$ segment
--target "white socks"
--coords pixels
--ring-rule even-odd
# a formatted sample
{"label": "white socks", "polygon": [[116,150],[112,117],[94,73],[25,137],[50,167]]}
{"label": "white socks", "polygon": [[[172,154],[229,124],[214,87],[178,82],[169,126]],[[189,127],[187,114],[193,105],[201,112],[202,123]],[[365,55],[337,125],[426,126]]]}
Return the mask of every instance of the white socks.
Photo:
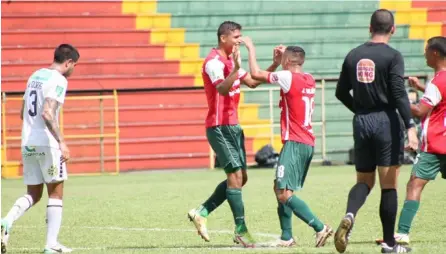
{"label": "white socks", "polygon": [[10,228],[12,227],[13,223],[23,215],[33,204],[33,198],[29,195],[27,194],[17,199],[15,203],[4,219],[8,222]]}
{"label": "white socks", "polygon": [[57,239],[61,225],[62,219],[62,208],[63,208],[62,204],[62,200],[50,198],[48,201],[47,212],[47,239],[46,246],[49,247],[56,246],[58,243]]}

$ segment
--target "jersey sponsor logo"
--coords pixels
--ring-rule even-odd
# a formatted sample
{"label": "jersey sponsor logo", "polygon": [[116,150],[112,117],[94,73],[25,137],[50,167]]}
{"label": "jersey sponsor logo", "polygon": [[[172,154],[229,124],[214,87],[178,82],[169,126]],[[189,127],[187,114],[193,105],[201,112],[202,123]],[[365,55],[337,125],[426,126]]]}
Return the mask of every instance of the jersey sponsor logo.
{"label": "jersey sponsor logo", "polygon": [[43,152],[36,152],[36,148],[32,146],[25,146],[23,151],[22,152],[23,157],[41,156],[43,156],[46,154]]}
{"label": "jersey sponsor logo", "polygon": [[375,64],[372,60],[368,59],[361,59],[357,64],[356,71],[357,81],[363,83],[372,83],[375,79]]}
{"label": "jersey sponsor logo", "polygon": [[36,151],[35,147],[30,146],[26,146],[24,147],[27,152],[35,152]]}

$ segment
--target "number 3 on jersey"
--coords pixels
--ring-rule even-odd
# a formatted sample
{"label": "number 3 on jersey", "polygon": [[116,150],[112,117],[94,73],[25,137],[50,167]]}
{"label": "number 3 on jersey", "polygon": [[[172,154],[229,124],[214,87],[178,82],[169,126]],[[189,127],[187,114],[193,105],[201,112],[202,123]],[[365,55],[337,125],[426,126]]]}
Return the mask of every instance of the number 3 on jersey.
{"label": "number 3 on jersey", "polygon": [[305,119],[304,126],[307,127],[311,125],[313,112],[314,112],[314,98],[315,97],[311,98],[307,96],[303,96],[302,99],[305,103]]}
{"label": "number 3 on jersey", "polygon": [[36,116],[37,114],[37,92],[34,90],[32,90],[29,94],[30,100],[26,101],[28,102],[28,114],[32,117]]}

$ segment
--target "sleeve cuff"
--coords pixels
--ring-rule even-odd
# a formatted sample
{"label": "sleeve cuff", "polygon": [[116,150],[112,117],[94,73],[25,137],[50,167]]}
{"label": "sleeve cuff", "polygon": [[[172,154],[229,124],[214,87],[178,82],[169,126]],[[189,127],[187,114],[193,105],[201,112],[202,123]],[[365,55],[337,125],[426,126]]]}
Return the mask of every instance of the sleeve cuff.
{"label": "sleeve cuff", "polygon": [[433,106],[427,99],[423,98],[420,100],[420,103],[422,103],[430,108],[433,108]]}
{"label": "sleeve cuff", "polygon": [[238,78],[241,80],[245,79],[248,74],[248,72],[246,72],[240,77]]}
{"label": "sleeve cuff", "polygon": [[219,79],[212,83],[213,84],[213,86],[217,86],[218,85],[224,81],[223,79]]}

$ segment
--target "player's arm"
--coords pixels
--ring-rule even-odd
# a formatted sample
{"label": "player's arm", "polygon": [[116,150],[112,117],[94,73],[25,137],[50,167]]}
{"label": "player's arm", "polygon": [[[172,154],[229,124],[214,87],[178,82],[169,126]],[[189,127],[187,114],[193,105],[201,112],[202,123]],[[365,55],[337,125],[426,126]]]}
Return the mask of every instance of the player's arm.
{"label": "player's arm", "polygon": [[406,129],[413,127],[415,123],[412,117],[410,104],[405,86],[404,75],[404,61],[402,55],[398,52],[392,60],[389,71],[390,85],[390,90],[398,111],[402,118]]}
{"label": "player's arm", "polygon": [[417,77],[409,77],[408,82],[409,80],[409,85],[419,91],[424,92],[425,92],[426,88],[426,85],[422,84]]}
{"label": "player's arm", "polygon": [[60,105],[58,101],[57,100],[50,97],[46,97],[44,102],[42,114],[42,117],[48,129],[52,134],[58,143],[60,143],[64,142],[64,139],[62,134],[61,134],[59,126],[57,122],[57,109],[58,109]]}
{"label": "player's arm", "polygon": [[206,63],[205,70],[205,71],[209,77],[212,83],[216,88],[218,92],[222,95],[227,95],[232,87],[233,83],[239,78],[239,68],[234,67],[234,68],[230,74],[225,78],[224,77],[224,64],[218,60],[216,59],[212,59]]}
{"label": "player's arm", "polygon": [[[242,80],[243,83],[247,86],[251,88],[255,88],[259,85],[267,81],[263,80],[265,79],[259,78],[255,79],[252,75],[251,73],[247,73],[247,75]],[[266,71],[259,70],[262,71],[264,74],[265,72],[267,77],[268,75],[268,74],[275,71],[279,65],[280,64],[272,63],[268,68]],[[252,70],[251,67],[250,65],[250,70]]]}
{"label": "player's arm", "polygon": [[442,96],[437,86],[433,83],[429,83],[426,88],[425,92],[419,103],[415,105],[413,104],[410,105],[412,114],[417,117],[422,118],[426,116],[430,110],[432,110],[435,106],[439,104],[442,99]]}
{"label": "player's arm", "polygon": [[347,61],[348,59],[348,55],[347,55],[344,61],[340,75],[337,85],[335,94],[336,98],[344,104],[351,112],[355,113],[354,105],[354,101],[352,95],[349,93],[352,89],[352,85],[350,82],[348,71]]}
{"label": "player's arm", "polygon": [[23,122],[23,116],[25,104],[25,99],[24,101],[23,99],[20,113],[20,117]]}
{"label": "player's arm", "polygon": [[257,62],[256,57],[256,51],[255,47],[250,39],[245,39],[245,46],[247,47],[248,53],[248,58],[250,73],[250,77],[255,80],[255,84],[259,85],[260,84],[266,82],[268,82],[268,78],[270,75],[270,73],[275,71],[279,65],[279,63],[275,61],[273,63],[266,71],[260,69]]}

